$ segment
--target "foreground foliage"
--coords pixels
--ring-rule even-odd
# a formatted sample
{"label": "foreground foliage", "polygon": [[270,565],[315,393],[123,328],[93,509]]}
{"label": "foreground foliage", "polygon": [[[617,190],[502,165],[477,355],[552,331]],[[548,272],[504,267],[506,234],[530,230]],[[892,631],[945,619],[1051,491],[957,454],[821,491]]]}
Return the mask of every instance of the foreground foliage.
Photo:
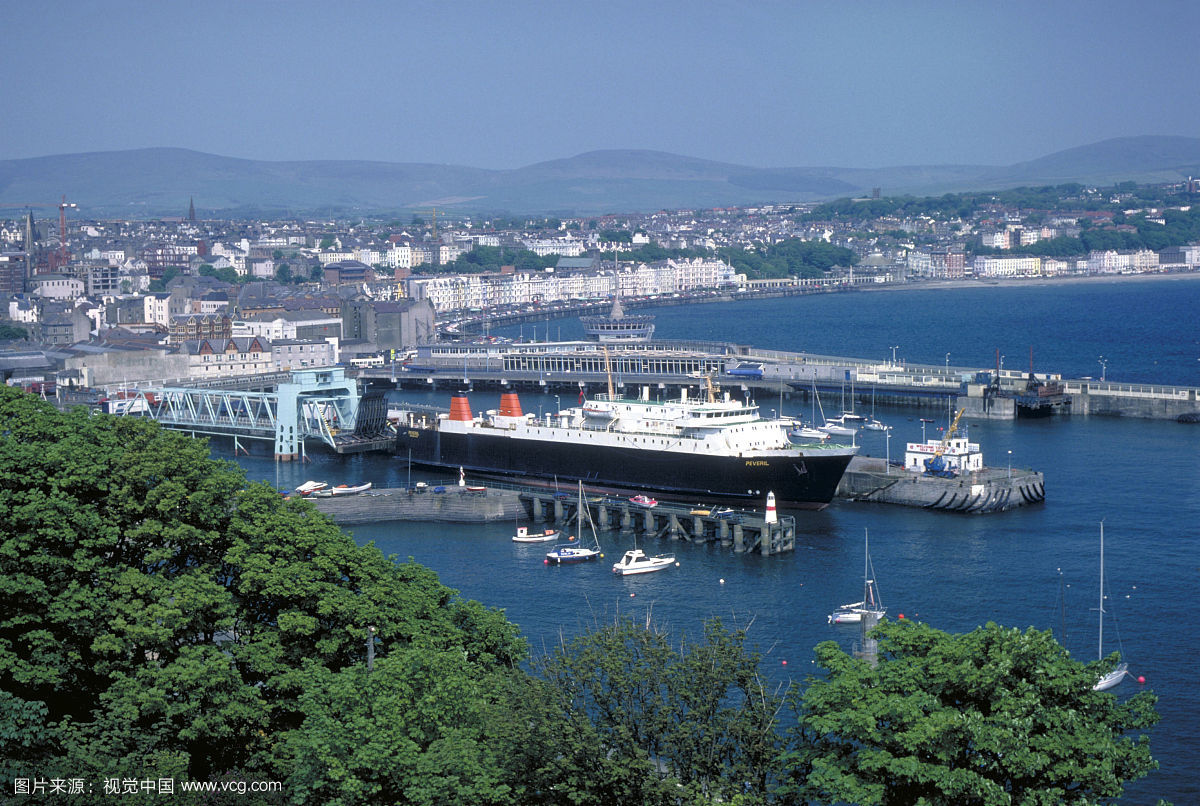
{"label": "foreground foliage", "polygon": [[[205,443],[129,418],[90,417],[80,409],[65,415],[28,395],[0,388],[0,597],[0,715],[7,726],[0,776],[171,778],[207,778],[232,771],[280,780],[317,801],[336,802],[343,788],[369,795],[389,792],[372,771],[357,783],[349,780],[363,768],[353,760],[372,725],[362,722],[339,726],[337,738],[317,729],[324,717],[347,710],[337,694],[363,670],[367,626],[378,628],[379,667],[371,685],[354,697],[357,706],[371,708],[404,687],[415,696],[429,686],[430,669],[449,670],[474,687],[491,677],[510,675],[526,650],[515,629],[497,612],[459,601],[425,567],[396,563],[371,546],[360,546],[305,502],[286,502],[266,484],[246,485],[240,469],[208,459]],[[469,721],[433,689],[433,705],[406,733],[411,752],[421,757],[421,786],[436,790],[437,769],[459,770],[461,760],[476,758]],[[483,710],[495,689],[481,688],[472,706]],[[405,793],[408,802],[440,802],[432,790],[427,798]],[[453,687],[453,678],[439,673],[437,686]]]}
{"label": "foreground foliage", "polygon": [[1145,736],[1129,737],[1126,732],[1144,730],[1157,721],[1154,695],[1145,691],[1120,704],[1111,693],[1091,691],[1104,664],[1082,664],[1070,658],[1046,631],[1007,629],[991,624],[964,635],[950,635],[924,625],[900,622],[880,626],[878,666],[850,657],[829,641],[817,646],[818,661],[828,672],[797,697],[798,724],[791,768],[799,791],[812,801],[866,804],[1092,804],[1120,796],[1125,781],[1139,778],[1156,768]]}

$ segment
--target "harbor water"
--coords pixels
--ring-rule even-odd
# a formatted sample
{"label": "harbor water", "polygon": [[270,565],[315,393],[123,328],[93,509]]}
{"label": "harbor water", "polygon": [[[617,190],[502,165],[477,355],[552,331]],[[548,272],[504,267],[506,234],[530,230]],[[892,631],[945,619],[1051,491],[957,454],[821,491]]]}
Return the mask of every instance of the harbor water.
{"label": "harbor water", "polygon": [[[1151,747],[1162,768],[1129,787],[1124,803],[1200,803],[1200,677],[1193,663],[1200,627],[1185,608],[1200,579],[1200,426],[1153,420],[1069,417],[1030,421],[968,422],[969,434],[992,468],[1029,467],[1045,473],[1046,502],[998,514],[971,516],[862,503],[836,502],[821,512],[796,512],[796,552],[775,556],[734,556],[728,547],[651,540],[650,552],[673,550],[680,565],[655,574],[618,578],[609,569],[634,538],[601,533],[604,561],[560,568],[542,563],[546,546],[511,543],[515,523],[463,524],[392,522],[350,527],[356,539],[428,566],[461,595],[504,610],[537,652],[619,614],[650,617],[676,634],[699,635],[705,619],[716,616],[731,625],[750,625],[750,638],[764,653],[763,671],[779,681],[802,679],[814,670],[812,649],[820,640],[838,640],[846,649],[858,638],[857,627],[828,625],[827,616],[837,605],[860,598],[864,533],[869,531],[874,569],[888,616],[918,619],[943,630],[964,632],[990,621],[1010,627],[1052,629],[1078,659],[1097,657],[1100,521],[1104,522],[1108,595],[1104,652],[1121,651],[1132,672],[1158,695],[1162,722],[1151,731]],[[1200,386],[1200,280],[1193,278],[843,294],[656,309],[657,336],[731,341],[774,349],[885,359],[940,365],[992,367],[998,349],[1009,367],[1026,369],[1031,345],[1037,369],[1073,376],[1106,374],[1109,380]],[[407,467],[404,456],[336,456],[314,450],[308,463],[275,463],[265,451],[236,458],[250,476],[290,489],[307,479],[394,487],[431,476]],[[945,419],[926,424],[912,411],[879,407],[875,416],[895,428],[889,444],[881,432],[862,432],[862,453],[896,458],[908,442],[936,436]],[[582,336],[578,319],[539,323],[537,338]],[[553,395],[522,396],[525,412],[550,411],[558,404]],[[783,399],[784,412],[809,417],[808,401]],[[498,396],[476,392],[473,409],[496,407]],[[1113,692],[1128,697],[1140,687],[1129,678]],[[233,459],[229,444],[216,443],[214,455]],[[443,392],[417,398],[448,406]],[[534,325],[504,331],[532,337]],[[1059,604],[1060,579],[1066,594],[1065,618]],[[781,403],[759,400],[766,411]]]}

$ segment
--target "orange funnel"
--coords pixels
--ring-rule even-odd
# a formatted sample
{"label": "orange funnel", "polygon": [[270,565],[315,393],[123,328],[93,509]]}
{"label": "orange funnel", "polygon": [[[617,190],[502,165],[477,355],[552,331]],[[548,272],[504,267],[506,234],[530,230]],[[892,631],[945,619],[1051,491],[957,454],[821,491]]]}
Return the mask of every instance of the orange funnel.
{"label": "orange funnel", "polygon": [[468,398],[465,396],[453,396],[451,401],[450,414],[449,419],[453,420],[470,421],[473,419]]}
{"label": "orange funnel", "polygon": [[520,417],[523,415],[518,393],[502,393],[499,412],[500,416]]}

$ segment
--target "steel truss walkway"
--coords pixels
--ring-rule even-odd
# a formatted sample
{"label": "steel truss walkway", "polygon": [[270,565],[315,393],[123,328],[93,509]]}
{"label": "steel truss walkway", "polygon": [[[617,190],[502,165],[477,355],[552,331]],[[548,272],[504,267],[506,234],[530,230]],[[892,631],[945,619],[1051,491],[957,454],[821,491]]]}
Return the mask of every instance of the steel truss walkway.
{"label": "steel truss walkway", "polygon": [[239,438],[274,440],[276,459],[287,461],[304,458],[306,439],[319,439],[340,454],[392,448],[395,438],[387,424],[385,403],[381,394],[360,396],[356,380],[346,378],[343,367],[292,370],[288,380],[278,383],[274,392],[175,387],[140,389],[131,403],[123,408],[123,413],[150,417],[165,427],[202,435],[232,437],[236,442]]}

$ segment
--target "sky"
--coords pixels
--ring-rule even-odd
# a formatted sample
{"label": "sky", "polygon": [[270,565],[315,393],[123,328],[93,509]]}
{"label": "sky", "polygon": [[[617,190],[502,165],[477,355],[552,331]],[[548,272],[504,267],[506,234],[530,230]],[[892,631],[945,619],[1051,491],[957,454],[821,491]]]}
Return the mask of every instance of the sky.
{"label": "sky", "polygon": [[1110,138],[1148,134],[1199,136],[1200,2],[1026,2],[714,1],[494,2],[246,0],[42,1],[4,3],[5,44],[0,48],[0,159],[152,147],[179,147],[232,157],[271,160],[366,160],[451,164],[502,170],[603,149],[645,149],[757,167],[877,167],[926,164],[1006,165]]}

